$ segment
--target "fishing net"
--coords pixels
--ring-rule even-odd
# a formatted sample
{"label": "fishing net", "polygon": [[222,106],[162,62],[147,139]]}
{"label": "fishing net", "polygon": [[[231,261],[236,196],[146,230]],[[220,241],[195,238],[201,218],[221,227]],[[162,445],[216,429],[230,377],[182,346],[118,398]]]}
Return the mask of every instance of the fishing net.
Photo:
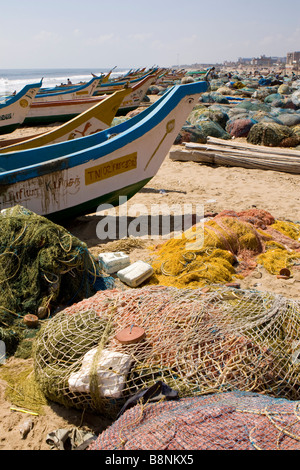
{"label": "fishing net", "polygon": [[215,109],[211,107],[208,109],[202,106],[196,106],[190,114],[187,120],[190,124],[195,125],[200,124],[204,120],[210,120],[216,122],[224,129],[229,118],[225,112],[220,109]]}
{"label": "fishing net", "polygon": [[289,85],[285,84],[281,84],[278,88],[278,93],[286,95],[291,93],[291,87],[290,89]]}
{"label": "fishing net", "polygon": [[[271,293],[221,287],[209,291],[198,289],[181,289],[159,286],[146,286],[138,289],[103,291],[64,310],[45,323],[36,338],[34,350],[34,364],[36,381],[47,398],[66,406],[81,409],[89,408],[113,419],[127,400],[143,389],[162,381],[173,390],[178,391],[180,398],[232,391],[260,392],[272,396],[299,400],[300,370],[299,363],[300,303]],[[131,330],[134,336],[131,341]]]}
{"label": "fishing net", "polygon": [[257,122],[250,118],[246,119],[248,118],[244,119],[236,119],[232,121],[228,121],[226,126],[226,130],[231,136],[238,137],[247,137],[248,134],[252,126]]}
{"label": "fishing net", "polygon": [[274,102],[275,101],[279,100],[279,101],[283,99],[283,98],[282,94],[278,93],[270,93],[264,100],[264,101],[266,104],[270,104]]}
{"label": "fishing net", "polygon": [[[249,392],[228,392],[200,397],[187,398],[155,404],[140,404],[129,410],[107,429],[99,435],[95,441],[89,446],[88,450],[230,450],[300,450],[300,438],[299,401],[292,401],[264,396]],[[187,456],[184,456],[185,462],[188,463]]]}
{"label": "fishing net", "polygon": [[213,91],[211,92],[207,92],[202,94],[200,99],[198,100],[205,103],[212,103],[229,104],[229,102],[227,98],[223,95],[219,93]]}
{"label": "fishing net", "polygon": [[212,91],[216,91],[216,90],[224,85],[224,81],[220,79],[211,79],[209,83],[210,83],[210,88]]}
{"label": "fishing net", "polygon": [[231,138],[230,134],[225,131],[219,123],[209,120],[198,120],[197,125],[207,137],[210,136],[220,138],[226,140],[232,139]]}
{"label": "fishing net", "polygon": [[24,335],[28,338],[34,335],[34,331],[24,323],[24,317],[28,314],[37,316],[41,320],[47,318],[58,309],[92,295],[99,289],[106,289],[112,285],[112,279],[102,277],[96,263],[88,250],[86,245],[66,230],[43,217],[37,215],[21,206],[16,206],[0,213],[1,240],[0,257],[0,339],[5,342],[8,354],[14,350]]}
{"label": "fishing net", "polygon": [[250,144],[269,146],[283,146],[285,139],[293,137],[293,131],[287,126],[280,124],[268,122],[261,122],[252,126],[248,135],[247,140]]}
{"label": "fishing net", "polygon": [[279,275],[282,268],[296,268],[300,257],[299,225],[291,222],[275,221],[274,217],[267,211],[256,209],[241,212],[229,211],[223,211],[213,218],[206,220],[203,224],[199,224],[188,230],[180,237],[167,240],[154,251],[152,265],[154,272],[153,276],[149,279],[148,283],[181,288],[195,288],[202,287],[212,284],[226,284],[245,277],[251,273],[258,265],[262,265],[269,273]]}
{"label": "fishing net", "polygon": [[278,117],[282,123],[284,125],[290,127],[294,126],[300,123],[300,115],[296,113],[293,114],[289,113],[281,113]]}
{"label": "fishing net", "polygon": [[174,145],[179,145],[183,143],[183,142],[187,142],[206,143],[207,141],[207,136],[198,125],[191,125],[187,124],[182,127],[176,138],[174,142]]}
{"label": "fishing net", "polygon": [[245,109],[249,111],[261,111],[270,112],[271,108],[268,104],[265,104],[258,102],[249,101],[245,100],[235,106],[236,108],[240,108]]}

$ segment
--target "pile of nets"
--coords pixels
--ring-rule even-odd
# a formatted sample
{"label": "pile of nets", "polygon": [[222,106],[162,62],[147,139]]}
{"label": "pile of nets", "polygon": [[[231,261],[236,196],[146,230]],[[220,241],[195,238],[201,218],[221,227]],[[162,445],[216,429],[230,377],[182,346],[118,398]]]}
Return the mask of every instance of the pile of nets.
{"label": "pile of nets", "polygon": [[299,137],[293,133],[293,128],[285,125],[274,122],[260,122],[255,124],[251,127],[250,131],[247,137],[247,141],[252,144],[257,145],[287,147],[293,147],[299,145]]}
{"label": "pile of nets", "polygon": [[[300,389],[299,339],[300,335],[300,303],[272,293],[217,287],[208,292],[200,289],[180,289],[158,286],[149,286],[138,289],[102,291],[60,312],[45,323],[35,339],[34,360],[35,378],[41,390],[48,399],[66,406],[81,409],[89,408],[107,417],[114,418],[128,399],[143,389],[162,381],[182,398],[237,390],[262,393],[290,399],[299,399]],[[129,331],[133,331],[134,339],[130,341]],[[125,330],[127,334],[126,341],[121,341]]]}
{"label": "pile of nets", "polygon": [[232,121],[228,121],[226,126],[226,130],[231,136],[238,137],[247,137],[252,126],[257,122],[250,118],[239,118],[241,119],[236,119]]}
{"label": "pile of nets", "polygon": [[[229,392],[201,397],[188,398],[156,404],[147,404],[137,405],[123,415],[111,426],[98,436],[96,440],[89,446],[88,450],[195,450],[300,450],[300,440],[299,401],[294,402],[284,399],[278,399],[249,392]],[[189,463],[188,456],[184,455],[182,463]]]}
{"label": "pile of nets", "polygon": [[41,320],[47,318],[59,309],[93,295],[99,289],[105,289],[112,286],[112,279],[101,277],[99,268],[89,252],[86,245],[62,227],[20,206],[16,206],[0,213],[1,240],[0,255],[0,340],[4,340],[9,354],[16,347],[24,334],[29,335],[33,333],[24,323],[24,317],[28,314],[35,315]]}
{"label": "pile of nets", "polygon": [[152,264],[154,275],[149,279],[149,283],[180,288],[195,288],[213,284],[224,284],[236,281],[250,274],[258,265],[262,265],[269,273],[279,275],[281,270],[285,268],[291,269],[299,263],[300,255],[300,225],[295,223],[283,221],[275,221],[274,217],[267,211],[256,209],[240,212],[230,211],[223,211],[216,216],[201,223],[184,232],[182,236],[168,240],[157,248],[154,252]]}
{"label": "pile of nets", "polygon": [[219,108],[215,108],[212,106],[208,108],[199,105],[194,107],[193,111],[189,114],[188,119],[187,119],[189,123],[193,125],[197,124],[201,124],[201,121],[206,120],[210,120],[218,123],[224,129],[229,118],[227,114],[223,109]]}

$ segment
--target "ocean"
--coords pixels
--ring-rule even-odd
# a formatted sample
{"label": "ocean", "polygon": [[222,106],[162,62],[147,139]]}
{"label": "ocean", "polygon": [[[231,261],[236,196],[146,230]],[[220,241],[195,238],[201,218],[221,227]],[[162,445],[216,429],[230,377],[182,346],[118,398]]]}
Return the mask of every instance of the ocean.
{"label": "ocean", "polygon": [[[43,82],[42,87],[54,87],[63,83],[67,83],[68,77],[72,83],[86,82],[92,79],[92,74],[99,75],[104,73],[108,73],[111,69],[78,69],[68,68],[64,69],[58,68],[60,69],[0,69],[0,96],[11,95],[14,91],[18,92],[26,85],[39,82],[43,77]],[[111,75],[112,78],[120,76],[126,73],[130,69],[114,69]]]}

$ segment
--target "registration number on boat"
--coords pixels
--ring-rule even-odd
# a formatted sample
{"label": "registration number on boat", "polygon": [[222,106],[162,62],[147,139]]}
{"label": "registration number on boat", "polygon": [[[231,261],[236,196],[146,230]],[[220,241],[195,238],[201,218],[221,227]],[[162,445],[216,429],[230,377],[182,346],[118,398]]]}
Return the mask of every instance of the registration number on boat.
{"label": "registration number on boat", "polygon": [[100,181],[123,173],[137,168],[137,153],[136,152],[122,157],[90,168],[85,170],[85,184],[89,185]]}
{"label": "registration number on boat", "polygon": [[5,120],[10,119],[12,118],[12,114],[10,113],[8,114],[0,115],[0,120]]}

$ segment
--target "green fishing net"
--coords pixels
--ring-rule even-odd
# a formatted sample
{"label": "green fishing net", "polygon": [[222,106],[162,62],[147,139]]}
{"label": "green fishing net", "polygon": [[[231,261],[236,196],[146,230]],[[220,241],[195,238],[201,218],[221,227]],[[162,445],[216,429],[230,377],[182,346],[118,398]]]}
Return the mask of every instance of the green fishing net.
{"label": "green fishing net", "polygon": [[33,332],[24,321],[24,317],[28,314],[35,315],[41,321],[51,316],[58,310],[95,294],[97,290],[106,289],[111,283],[111,278],[106,279],[100,276],[100,269],[88,250],[86,245],[62,227],[20,206],[15,207],[1,211],[0,216],[1,239],[0,248],[0,340],[5,342],[8,353],[12,353],[22,338],[32,336]]}
{"label": "green fishing net", "polygon": [[[293,135],[293,131],[287,126],[275,123],[267,122],[261,122],[252,126],[248,135],[247,140],[249,143],[257,145],[273,146],[285,146],[284,142],[287,138],[289,146],[294,146],[290,144],[293,143],[296,145],[297,138]],[[294,137],[295,142],[290,142],[292,137]]]}

